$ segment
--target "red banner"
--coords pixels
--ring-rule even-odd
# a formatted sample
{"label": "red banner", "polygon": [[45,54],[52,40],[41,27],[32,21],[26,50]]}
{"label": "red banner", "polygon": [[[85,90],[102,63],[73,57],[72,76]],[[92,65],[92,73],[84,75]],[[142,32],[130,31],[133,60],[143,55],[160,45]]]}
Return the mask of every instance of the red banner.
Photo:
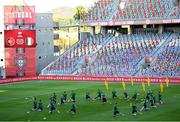
{"label": "red banner", "polygon": [[35,30],[5,30],[4,35],[5,33],[4,40],[5,48],[23,48],[36,47],[36,34]]}
{"label": "red banner", "polygon": [[34,25],[35,23],[35,6],[19,6],[13,5],[15,6],[4,6],[4,23],[8,25]]}
{"label": "red banner", "polygon": [[[33,80],[53,80],[62,81],[60,80],[67,81],[83,81],[100,82],[104,82],[105,80],[111,82],[130,82],[132,78],[134,82],[135,83],[142,82],[147,83],[148,77],[104,77],[82,76],[40,76],[36,77],[29,77],[15,78],[0,80],[0,84],[15,82],[19,82]],[[166,82],[166,77],[149,77],[149,78],[151,81],[151,83],[159,83],[161,82],[165,84]],[[169,82],[169,84],[180,84],[180,78],[168,78]]]}
{"label": "red banner", "polygon": [[5,66],[6,76],[10,77],[21,76],[36,76],[36,48],[5,48]]}

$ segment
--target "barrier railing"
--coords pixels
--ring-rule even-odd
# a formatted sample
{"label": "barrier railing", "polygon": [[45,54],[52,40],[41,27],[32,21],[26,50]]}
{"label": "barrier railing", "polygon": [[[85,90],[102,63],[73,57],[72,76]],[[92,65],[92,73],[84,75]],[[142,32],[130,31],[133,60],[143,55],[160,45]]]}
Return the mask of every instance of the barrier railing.
{"label": "barrier railing", "polygon": [[38,76],[36,77],[30,77],[14,78],[4,79],[0,79],[0,84],[4,84],[17,82],[21,82],[33,80],[37,81],[38,80],[56,80],[73,81],[87,81],[98,82],[96,81],[100,82],[105,81],[105,80],[111,82],[129,82],[133,81],[134,83],[139,82],[143,82],[147,83],[148,79],[149,78],[151,83],[158,83],[163,82],[161,83],[166,83],[167,79],[170,85],[171,84],[180,84],[180,78],[161,77],[126,77],[127,76],[119,77],[110,77],[94,76]]}

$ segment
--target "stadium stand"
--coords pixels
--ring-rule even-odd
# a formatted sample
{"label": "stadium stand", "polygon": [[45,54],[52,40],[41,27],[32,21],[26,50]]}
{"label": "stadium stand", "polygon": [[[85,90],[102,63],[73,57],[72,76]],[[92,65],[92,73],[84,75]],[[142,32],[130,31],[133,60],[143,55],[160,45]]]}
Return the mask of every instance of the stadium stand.
{"label": "stadium stand", "polygon": [[[77,43],[63,54],[59,59],[52,63],[47,67],[43,70],[43,74],[50,75],[68,75],[75,74],[73,75],[102,76],[134,76],[138,75],[151,76],[179,76],[179,68],[180,63],[178,59],[179,59],[179,42],[180,34],[178,33],[166,32],[159,34],[155,32],[143,31],[144,32],[137,31],[135,34],[114,36],[110,35],[104,37],[100,34],[95,36],[96,37],[91,37]],[[155,62],[153,62],[153,66],[148,69],[146,69],[139,71],[138,65],[147,56],[155,56]],[[157,56],[154,54],[158,53]],[[169,52],[166,51],[169,50]]]}
{"label": "stadium stand", "polygon": [[158,54],[153,64],[154,65],[148,68],[149,69],[142,70],[140,74],[146,76],[167,76],[171,77],[180,76],[180,47],[179,49],[180,43],[180,33],[174,33],[173,36],[162,49]]}
{"label": "stadium stand", "polygon": [[127,20],[139,20],[148,19],[150,20],[172,18],[178,18],[179,16],[180,10],[179,6],[175,6],[174,4],[174,0],[129,0],[125,1],[121,0],[107,0],[101,1],[101,0],[96,3],[95,2],[95,6],[89,9],[87,14],[84,14],[84,16],[82,19],[83,22],[104,21],[110,20],[114,21]]}
{"label": "stadium stand", "polygon": [[178,7],[174,7],[173,9],[170,13],[168,17],[179,17],[180,11],[180,6],[176,6]]}
{"label": "stadium stand", "polygon": [[[167,29],[161,29],[164,31],[159,31],[153,27],[146,29],[133,26],[133,30],[131,34],[117,33],[98,34],[79,41],[62,54],[58,59],[50,64],[44,69],[42,71],[42,75],[70,75],[93,76],[158,76],[179,77],[180,75],[179,71],[180,63],[179,59],[180,53],[179,49],[180,39],[180,32]],[[86,12],[82,18],[82,22],[101,22],[110,21],[133,20],[137,21],[142,20],[156,20],[160,19],[165,20],[168,18],[172,18],[172,19],[180,17],[180,6],[175,5],[175,0],[127,0],[125,3],[124,0],[99,0],[94,6],[89,9],[87,13]],[[147,65],[145,61],[148,56],[154,60]]]}
{"label": "stadium stand", "polygon": [[118,37],[114,37],[104,46],[98,51],[95,61],[92,62],[94,63],[86,66],[87,67],[83,67],[82,66],[80,75],[85,75],[106,76],[131,76],[135,73],[137,72],[138,68],[136,68],[137,63],[141,61],[146,55],[149,55],[155,51],[163,42],[164,41],[166,41],[170,34],[171,33],[156,34],[158,33],[148,33],[144,32],[146,33],[133,34],[129,35],[119,35]]}
{"label": "stadium stand", "polygon": [[61,74],[68,75],[66,74],[71,74],[76,71],[78,66],[77,64],[83,60],[88,55],[90,55],[96,52],[108,39],[112,37],[112,35],[109,35],[105,37],[101,34],[97,34],[96,36],[87,38],[87,39],[79,41],[70,48],[59,57],[56,61],[52,63],[45,69],[44,68],[44,73],[47,74],[56,75]]}
{"label": "stadium stand", "polygon": [[115,11],[115,7],[114,6],[116,1],[112,0],[107,0],[106,2],[106,0],[103,2],[100,0],[101,1],[95,2],[95,5],[90,9],[89,10],[87,13],[88,14],[84,13],[84,15],[82,19],[82,20],[87,21],[100,21],[102,20],[106,21],[110,19],[112,15],[112,13]]}

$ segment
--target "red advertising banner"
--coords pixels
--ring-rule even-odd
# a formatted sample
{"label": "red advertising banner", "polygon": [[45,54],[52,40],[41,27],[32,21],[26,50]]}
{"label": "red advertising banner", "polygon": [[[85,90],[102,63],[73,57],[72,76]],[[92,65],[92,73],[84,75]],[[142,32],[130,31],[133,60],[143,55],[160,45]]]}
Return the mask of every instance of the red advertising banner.
{"label": "red advertising banner", "polygon": [[[87,82],[85,81],[92,82],[104,82],[106,80],[109,82],[131,82],[131,79],[133,79],[134,83],[142,82],[147,83],[148,77],[124,77],[126,76],[118,77],[104,77],[88,76],[36,76],[32,77],[28,77],[14,78],[4,79],[0,80],[0,84],[11,83],[16,82],[20,82],[32,80],[54,80],[59,81],[64,80],[68,82],[69,81],[82,81]],[[149,77],[149,78],[151,81],[151,83],[161,83],[165,84],[166,82],[167,77]],[[169,82],[169,84],[180,84],[180,78],[168,78]]]}
{"label": "red advertising banner", "polygon": [[19,6],[13,5],[15,6],[4,6],[4,24],[11,25],[34,25],[35,23],[35,6]]}
{"label": "red advertising banner", "polygon": [[6,75],[7,77],[24,76],[36,76],[36,48],[5,48],[5,65],[6,69],[5,67]]}
{"label": "red advertising banner", "polygon": [[25,48],[36,47],[36,34],[35,30],[5,30],[4,35],[5,33],[4,38],[5,49],[6,48]]}

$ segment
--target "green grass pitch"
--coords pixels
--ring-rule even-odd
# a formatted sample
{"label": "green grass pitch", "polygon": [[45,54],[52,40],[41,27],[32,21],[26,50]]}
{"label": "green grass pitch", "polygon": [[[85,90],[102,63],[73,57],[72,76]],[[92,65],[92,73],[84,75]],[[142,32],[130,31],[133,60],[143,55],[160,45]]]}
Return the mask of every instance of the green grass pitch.
{"label": "green grass pitch", "polygon": [[[85,82],[63,81],[27,81],[29,82],[16,83],[0,85],[0,121],[4,121],[8,120],[10,121],[14,120],[19,121],[34,121],[32,120],[41,121],[75,121],[106,121],[104,120],[113,121],[127,120],[130,121],[138,121],[140,120],[145,121],[149,120],[164,121],[162,120],[170,121],[175,120],[180,122],[180,85],[169,85],[169,88],[164,87],[163,98],[164,104],[158,106],[157,109],[150,109],[150,111],[142,111],[143,115],[131,116],[131,108],[129,103],[123,99],[122,85],[120,82],[114,83],[116,82],[109,83],[109,91],[106,90],[103,82]],[[77,99],[76,106],[77,104],[77,114],[73,115],[67,112],[70,110],[72,103],[68,103],[62,106],[58,106],[60,113],[54,112],[53,114],[49,114],[46,106],[48,105],[50,96],[55,92],[57,96],[58,102],[64,90],[66,90],[70,98],[71,90],[75,90]],[[95,97],[97,92],[98,88],[104,91],[110,103],[102,104],[99,100],[89,101],[85,101],[85,92],[89,91],[91,96]],[[139,92],[140,94],[138,98],[145,96],[145,93],[142,91],[141,84],[135,83],[133,88],[129,82],[126,86],[126,90],[131,97],[135,91]],[[33,106],[33,102],[31,97],[37,96],[37,100],[42,99],[44,106],[44,112],[34,112],[31,110]],[[118,107],[121,112],[125,114],[125,116],[112,117],[112,113],[113,107],[115,102],[118,102]],[[151,84],[149,88],[146,84],[146,90],[152,89],[157,98],[157,93],[159,89],[159,85],[155,84]],[[118,92],[117,95],[121,98],[114,100],[111,97],[111,92],[114,88]],[[139,99],[137,106],[139,110],[142,106]],[[43,120],[44,116],[48,119]],[[31,113],[27,114],[28,110]]]}

